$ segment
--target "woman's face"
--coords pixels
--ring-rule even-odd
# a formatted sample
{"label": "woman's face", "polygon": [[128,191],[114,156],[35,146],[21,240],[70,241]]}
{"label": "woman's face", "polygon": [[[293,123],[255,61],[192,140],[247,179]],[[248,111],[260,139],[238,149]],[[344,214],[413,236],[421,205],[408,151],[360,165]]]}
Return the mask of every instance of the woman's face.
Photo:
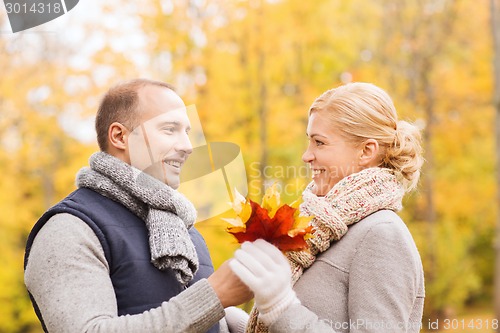
{"label": "woman's face", "polygon": [[312,113],[309,118],[307,129],[307,135],[309,140],[309,144],[307,149],[302,156],[303,161],[309,164],[312,171],[314,183],[313,193],[319,196],[324,196],[339,181],[350,174],[363,170],[359,163],[362,152],[362,148],[356,148],[354,144],[347,141],[331,124],[324,112],[318,111]]}

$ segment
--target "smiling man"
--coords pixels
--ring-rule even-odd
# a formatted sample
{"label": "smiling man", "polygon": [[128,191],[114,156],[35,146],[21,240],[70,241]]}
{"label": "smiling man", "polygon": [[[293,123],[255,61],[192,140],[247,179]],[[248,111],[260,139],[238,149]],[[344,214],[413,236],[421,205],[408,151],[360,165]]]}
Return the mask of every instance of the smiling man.
{"label": "smiling man", "polygon": [[[139,111],[142,116],[142,122],[138,125],[128,127],[135,127],[128,136],[128,147],[113,147],[111,153],[123,157],[124,161],[160,180],[171,187],[177,189],[180,183],[180,173],[182,165],[192,151],[192,147],[188,135],[190,128],[190,123],[186,112],[186,108],[181,98],[172,90],[163,86],[153,86],[141,88],[141,101],[139,107]],[[118,134],[128,132],[127,128],[120,124],[116,124],[109,129]]]}
{"label": "smiling man", "polygon": [[96,116],[97,141],[101,150],[90,157],[90,167],[81,169],[76,180],[78,189],[45,213],[34,226],[27,242],[25,261],[25,281],[36,312],[46,332],[229,332],[228,327],[237,326],[247,318],[230,307],[250,300],[252,294],[232,272],[226,263],[214,272],[205,242],[193,225],[197,214],[192,204],[176,190],[180,182],[180,171],[192,148],[188,135],[190,124],[183,101],[167,83],[138,79],[111,88],[103,98]]}

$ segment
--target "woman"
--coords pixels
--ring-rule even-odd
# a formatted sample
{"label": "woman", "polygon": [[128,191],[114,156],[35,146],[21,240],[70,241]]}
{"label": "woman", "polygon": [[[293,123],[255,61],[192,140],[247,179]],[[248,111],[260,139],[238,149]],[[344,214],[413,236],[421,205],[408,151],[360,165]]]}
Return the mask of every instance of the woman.
{"label": "woman", "polygon": [[313,179],[304,192],[301,213],[313,216],[314,237],[308,240],[309,251],[287,253],[288,261],[277,248],[262,240],[242,244],[231,263],[231,268],[255,294],[255,306],[246,331],[253,332],[420,332],[424,295],[424,280],[421,259],[409,230],[395,212],[401,209],[402,195],[416,187],[423,162],[419,129],[414,126],[398,119],[392,100],[382,89],[367,83],[351,83],[328,91],[315,100],[310,109],[307,131],[309,145],[302,158],[312,169]]}

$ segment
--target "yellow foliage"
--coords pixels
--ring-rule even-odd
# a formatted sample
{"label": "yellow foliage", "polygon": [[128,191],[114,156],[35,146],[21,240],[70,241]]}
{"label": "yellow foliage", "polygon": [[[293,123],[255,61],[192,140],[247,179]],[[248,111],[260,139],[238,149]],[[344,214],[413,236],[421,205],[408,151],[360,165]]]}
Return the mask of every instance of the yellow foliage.
{"label": "yellow foliage", "polygon": [[[372,82],[386,89],[393,98],[401,118],[417,121],[424,128],[427,163],[422,178],[431,180],[432,184],[421,183],[420,191],[405,199],[405,210],[401,213],[415,236],[428,275],[426,308],[440,312],[447,307],[459,308],[476,296],[492,297],[479,285],[492,282],[490,268],[473,257],[479,251],[491,257],[494,225],[497,214],[494,157],[494,111],[491,104],[492,76],[488,7],[486,2],[466,1],[326,1],[283,0],[279,1],[165,1],[155,0],[141,6],[133,16],[141,21],[145,44],[142,54],[115,51],[117,28],[87,22],[80,27],[85,35],[97,34],[103,45],[87,57],[90,66],[79,68],[71,61],[85,56],[84,45],[73,45],[64,31],[53,34],[24,34],[14,38],[3,33],[0,38],[0,173],[0,264],[0,332],[34,332],[40,330],[23,286],[22,261],[25,240],[32,225],[45,210],[74,189],[74,175],[97,147],[79,142],[61,128],[60,117],[75,107],[84,115],[94,115],[99,97],[111,85],[125,78],[147,76],[173,83],[188,104],[196,103],[207,141],[232,141],[241,147],[246,165],[250,198],[261,198],[266,185],[274,184],[283,201],[296,199],[310,179],[300,158],[306,146],[305,130],[309,105],[325,90],[351,80]],[[206,239],[216,267],[231,256],[238,245],[225,230],[224,218],[232,218],[227,213],[196,225]],[[429,204],[425,198],[432,188],[436,220],[429,223],[426,219]],[[123,9],[103,1],[104,13],[111,16]],[[139,70],[133,59],[136,55],[146,65]],[[248,210],[243,204],[240,219],[247,220]],[[70,89],[72,81],[78,88]]]}

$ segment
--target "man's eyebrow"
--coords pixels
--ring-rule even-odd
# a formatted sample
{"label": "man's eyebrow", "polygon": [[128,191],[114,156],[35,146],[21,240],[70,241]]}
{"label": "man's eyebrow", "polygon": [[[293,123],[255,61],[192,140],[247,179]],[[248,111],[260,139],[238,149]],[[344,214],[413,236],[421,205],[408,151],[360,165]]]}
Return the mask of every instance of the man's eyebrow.
{"label": "man's eyebrow", "polygon": [[167,125],[174,125],[179,126],[180,124],[180,122],[176,121],[163,121],[159,123],[160,126]]}
{"label": "man's eyebrow", "polygon": [[[181,122],[177,121],[164,121],[158,124],[160,125],[157,126],[161,127],[167,125],[173,125],[177,127],[178,127],[182,126]],[[187,131],[191,130],[191,126],[187,126],[186,129]]]}

